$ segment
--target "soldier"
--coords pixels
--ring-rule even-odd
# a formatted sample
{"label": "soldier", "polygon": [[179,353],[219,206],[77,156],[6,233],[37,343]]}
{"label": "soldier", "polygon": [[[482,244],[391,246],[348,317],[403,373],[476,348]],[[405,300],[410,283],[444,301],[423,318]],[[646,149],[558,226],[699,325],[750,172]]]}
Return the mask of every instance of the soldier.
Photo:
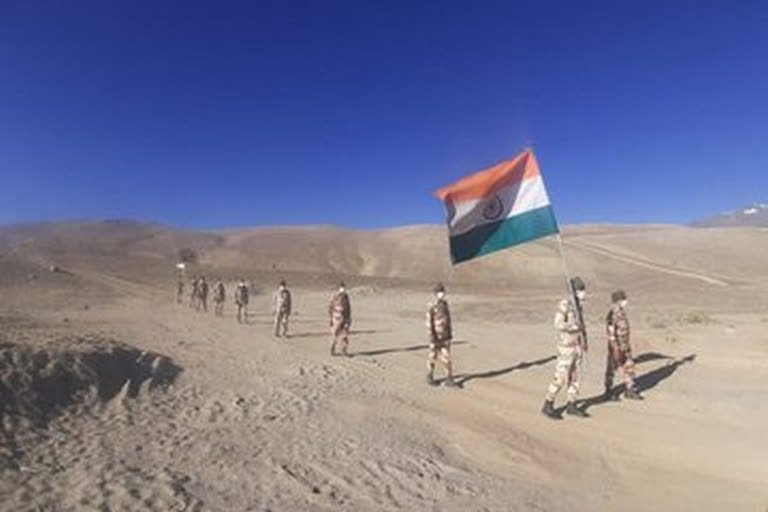
{"label": "soldier", "polygon": [[331,330],[331,335],[330,352],[331,356],[336,356],[336,344],[341,341],[342,349],[342,354],[348,357],[349,331],[351,324],[351,306],[349,297],[346,291],[345,284],[341,282],[338,289],[332,296],[330,300],[328,309],[329,315],[329,323]]}
{"label": "soldier", "polygon": [[279,283],[279,288],[274,295],[274,335],[277,337],[288,337],[288,323],[291,312],[292,304],[290,291],[287,288],[286,282],[284,280]]}
{"label": "soldier", "polygon": [[427,361],[427,367],[428,371],[426,379],[428,384],[433,386],[438,384],[434,378],[435,365],[438,357],[445,367],[447,375],[444,382],[446,386],[452,387],[456,385],[453,376],[450,348],[452,337],[452,329],[451,318],[448,304],[445,298],[445,287],[439,282],[434,289],[435,299],[427,305],[426,322],[429,340],[429,351]]}
{"label": "soldier", "polygon": [[554,319],[554,326],[558,333],[558,341],[557,348],[558,354],[554,377],[548,388],[542,413],[553,419],[561,419],[560,415],[554,410],[554,401],[559,391],[565,386],[567,390],[568,403],[565,410],[568,414],[583,417],[588,417],[586,413],[576,405],[579,388],[579,374],[580,366],[587,348],[586,332],[581,313],[582,304],[586,298],[586,287],[581,278],[575,277],[569,281],[575,297],[573,302],[564,298],[559,304]]}
{"label": "soldier", "polygon": [[241,278],[238,283],[235,290],[235,302],[237,306],[237,319],[238,323],[247,323],[247,309],[249,301],[249,290],[247,285],[243,279]]}
{"label": "soldier", "polygon": [[223,309],[226,295],[225,291],[225,287],[221,279],[218,279],[213,289],[213,299],[215,307],[215,316],[223,317]]}
{"label": "soldier", "polygon": [[191,286],[190,299],[190,307],[198,309],[199,285],[199,280],[198,276],[194,276],[192,280]]}
{"label": "soldier", "polygon": [[178,304],[182,304],[183,300],[184,284],[183,278],[182,276],[178,276],[177,282],[176,297],[176,303]]}
{"label": "soldier", "polygon": [[630,342],[630,326],[626,310],[627,302],[627,294],[622,290],[618,290],[612,293],[612,306],[606,317],[606,330],[608,341],[607,358],[605,378],[605,397],[610,400],[617,400],[619,396],[612,394],[614,375],[616,370],[621,367],[624,376],[625,388],[624,398],[639,400],[644,399],[637,391],[635,387],[635,371]]}
{"label": "soldier", "polygon": [[203,311],[207,312],[207,301],[209,290],[208,284],[204,276],[202,276],[199,281],[198,286],[198,310],[202,305]]}

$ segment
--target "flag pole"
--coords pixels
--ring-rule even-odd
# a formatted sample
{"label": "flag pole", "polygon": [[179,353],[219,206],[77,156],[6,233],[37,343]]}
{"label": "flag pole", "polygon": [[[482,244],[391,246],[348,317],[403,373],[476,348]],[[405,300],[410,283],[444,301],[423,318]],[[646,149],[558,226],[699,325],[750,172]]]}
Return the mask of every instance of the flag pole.
{"label": "flag pole", "polygon": [[555,236],[557,241],[558,249],[561,260],[564,275],[566,279],[566,290],[568,294],[572,294],[571,283],[571,277],[570,273],[565,256],[564,252],[564,248],[561,235],[559,230]]}
{"label": "flag pole", "polygon": [[[558,250],[561,260],[563,270],[566,280],[566,287],[567,293],[570,298],[569,300],[573,305],[579,316],[579,322],[583,331],[583,335],[586,336],[586,326],[582,315],[578,312],[580,307],[577,303],[576,293],[572,285],[571,276],[565,256],[564,247],[559,230],[555,236],[557,240]],[[587,350],[584,350],[582,357],[582,362],[585,373],[589,372],[589,367],[587,355]]]}

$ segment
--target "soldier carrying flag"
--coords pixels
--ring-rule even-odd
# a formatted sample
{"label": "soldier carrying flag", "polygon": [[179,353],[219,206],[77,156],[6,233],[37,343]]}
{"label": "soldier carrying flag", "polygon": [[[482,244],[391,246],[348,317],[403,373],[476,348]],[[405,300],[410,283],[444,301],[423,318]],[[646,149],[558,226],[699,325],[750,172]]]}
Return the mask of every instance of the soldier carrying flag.
{"label": "soldier carrying flag", "polygon": [[535,156],[531,150],[526,150],[515,157],[473,174],[437,191],[436,196],[443,200],[446,207],[451,261],[456,264],[547,236],[556,235],[567,281],[569,297],[559,303],[555,316],[555,327],[558,332],[558,359],[553,383],[549,386],[543,411],[548,417],[559,418],[553,406],[556,394],[567,383],[569,401],[566,411],[577,416],[587,416],[576,404],[579,366],[587,347],[585,326],[583,321],[582,302],[586,296],[586,288],[580,278],[570,279],[563,254],[558,225]]}

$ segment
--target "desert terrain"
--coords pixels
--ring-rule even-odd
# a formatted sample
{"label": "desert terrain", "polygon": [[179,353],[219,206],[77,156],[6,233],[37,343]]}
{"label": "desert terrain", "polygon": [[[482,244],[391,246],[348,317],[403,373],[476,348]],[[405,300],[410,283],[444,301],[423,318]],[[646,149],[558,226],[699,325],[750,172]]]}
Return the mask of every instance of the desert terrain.
{"label": "desert terrain", "polygon": [[[590,292],[586,310],[591,346],[580,389],[589,418],[552,421],[539,412],[553,372],[555,345],[552,317],[565,283],[555,242],[546,239],[452,268],[443,227],[415,226],[375,231],[352,231],[327,226],[285,227],[196,232],[125,221],[0,226],[0,511],[540,511],[659,510],[764,511],[768,506],[768,408],[765,403],[768,361],[768,231],[760,227],[698,229],[679,226],[574,226],[563,231],[570,272],[584,277]],[[614,288],[627,289],[641,401],[602,402],[601,397],[606,350],[602,323]],[[424,312],[434,282],[445,282],[454,322],[453,354],[459,389],[426,386]],[[175,265],[181,248],[192,249],[198,260],[186,272],[226,280],[228,297],[222,319],[175,302]],[[329,357],[327,301],[338,280],[345,279],[352,299],[351,358]],[[294,311],[288,340],[272,337],[271,297],[279,279],[285,278],[294,296]],[[233,283],[243,276],[253,290],[248,326],[235,323],[232,299]]]}

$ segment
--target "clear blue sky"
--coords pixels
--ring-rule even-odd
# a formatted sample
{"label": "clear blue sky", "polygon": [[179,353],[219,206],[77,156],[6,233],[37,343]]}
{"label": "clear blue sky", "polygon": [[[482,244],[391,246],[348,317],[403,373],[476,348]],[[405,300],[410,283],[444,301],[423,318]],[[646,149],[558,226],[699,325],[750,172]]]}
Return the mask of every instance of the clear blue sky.
{"label": "clear blue sky", "polygon": [[66,219],[131,218],[199,228],[276,224],[329,223],[362,228],[443,221],[443,207],[431,195],[432,190],[533,144],[560,222],[682,222],[768,198],[768,1],[485,2],[301,1],[248,2],[78,1],[0,1],[0,223]]}

